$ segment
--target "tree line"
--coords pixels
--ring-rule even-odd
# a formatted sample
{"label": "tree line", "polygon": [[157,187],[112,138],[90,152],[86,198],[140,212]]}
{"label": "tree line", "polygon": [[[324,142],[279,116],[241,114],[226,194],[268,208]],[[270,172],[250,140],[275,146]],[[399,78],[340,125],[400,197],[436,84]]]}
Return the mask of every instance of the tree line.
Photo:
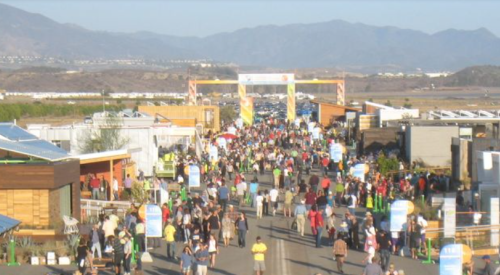
{"label": "tree line", "polygon": [[[16,120],[27,117],[46,117],[50,116],[55,117],[62,117],[74,115],[78,115],[82,116],[92,115],[93,113],[102,111],[102,105],[59,105],[55,104],[31,103],[12,103],[8,104],[0,104],[0,122]],[[119,111],[125,108],[125,105],[120,104],[118,105],[106,105],[106,111]]]}

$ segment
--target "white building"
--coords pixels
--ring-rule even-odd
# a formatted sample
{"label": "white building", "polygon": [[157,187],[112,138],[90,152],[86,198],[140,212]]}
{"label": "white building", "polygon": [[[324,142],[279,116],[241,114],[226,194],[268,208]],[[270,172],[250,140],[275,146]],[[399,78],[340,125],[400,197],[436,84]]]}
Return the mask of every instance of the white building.
{"label": "white building", "polygon": [[[195,127],[177,127],[162,123],[155,123],[153,117],[122,117],[118,127],[120,137],[125,140],[125,145],[122,149],[127,149],[131,154],[131,158],[137,165],[137,167],[143,170],[146,176],[153,176],[153,169],[158,159],[158,151],[159,147],[168,148],[172,149],[178,145],[184,149],[192,145],[197,144],[197,132]],[[72,155],[79,155],[83,154],[84,143],[89,137],[103,128],[109,127],[103,122],[103,118],[96,115],[92,118],[93,122],[75,124],[62,126],[53,126],[46,124],[32,124],[27,126],[27,130],[31,133],[40,138],[51,142],[66,150]]]}

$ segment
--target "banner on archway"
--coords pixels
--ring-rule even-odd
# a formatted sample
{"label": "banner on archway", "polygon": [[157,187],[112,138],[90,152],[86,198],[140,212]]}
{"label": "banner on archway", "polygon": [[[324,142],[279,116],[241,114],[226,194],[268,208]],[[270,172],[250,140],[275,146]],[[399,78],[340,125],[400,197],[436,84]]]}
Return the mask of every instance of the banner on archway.
{"label": "banner on archway", "polygon": [[253,98],[249,97],[245,97],[245,98],[240,99],[240,106],[241,110],[240,111],[242,120],[245,125],[252,125],[253,123]]}

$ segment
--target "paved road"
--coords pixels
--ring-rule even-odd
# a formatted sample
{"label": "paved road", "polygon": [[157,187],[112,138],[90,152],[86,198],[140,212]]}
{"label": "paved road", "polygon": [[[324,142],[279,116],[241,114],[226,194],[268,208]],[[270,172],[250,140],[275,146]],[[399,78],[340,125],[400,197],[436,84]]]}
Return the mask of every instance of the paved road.
{"label": "paved road", "polygon": [[[316,248],[309,228],[306,226],[306,236],[301,237],[295,232],[289,229],[292,219],[283,217],[281,213],[275,217],[267,216],[260,220],[255,220],[255,211],[250,208],[242,209],[248,213],[250,230],[247,236],[247,248],[241,248],[237,247],[237,239],[233,240],[230,247],[221,249],[217,259],[216,268],[210,270],[208,274],[233,275],[241,275],[252,274],[253,259],[250,250],[256,236],[261,236],[268,247],[268,252],[266,256],[267,274],[286,274],[309,275],[319,273],[324,275],[329,274],[336,274],[336,263],[332,260],[331,247]],[[164,274],[179,274],[178,263],[166,259],[164,242],[161,248],[150,251],[155,261],[144,264],[145,274],[157,275]],[[0,275],[34,275],[51,273],[56,274],[71,274],[75,267],[51,266],[36,266],[24,265],[20,267],[0,266]],[[424,265],[417,261],[406,258],[393,256],[390,261],[395,263],[397,269],[404,269],[407,274],[439,274],[439,265]],[[363,252],[350,251],[344,268],[345,274],[362,274],[364,266],[361,262],[365,256]],[[271,176],[267,174],[258,178],[262,181],[261,185],[265,188],[270,188]],[[345,209],[336,209],[337,214],[345,213]],[[101,272],[98,274],[115,274],[110,272]],[[178,244],[178,250],[182,248],[182,244]]]}

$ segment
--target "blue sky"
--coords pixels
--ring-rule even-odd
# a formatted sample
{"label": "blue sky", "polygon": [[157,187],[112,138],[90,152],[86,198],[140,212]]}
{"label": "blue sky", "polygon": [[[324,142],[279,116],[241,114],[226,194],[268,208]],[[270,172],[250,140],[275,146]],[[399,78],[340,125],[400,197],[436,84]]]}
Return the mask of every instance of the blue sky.
{"label": "blue sky", "polygon": [[294,23],[311,23],[339,19],[379,26],[391,26],[419,30],[429,33],[433,33],[450,28],[470,30],[485,27],[500,37],[500,1],[466,0],[356,0],[345,1],[335,0],[172,0],[0,0],[0,2],[17,7],[30,12],[40,13],[62,23],[73,23],[92,30],[131,32],[143,30],[166,34],[185,36],[206,36],[214,33],[232,31],[242,28],[269,24],[282,25]]}

